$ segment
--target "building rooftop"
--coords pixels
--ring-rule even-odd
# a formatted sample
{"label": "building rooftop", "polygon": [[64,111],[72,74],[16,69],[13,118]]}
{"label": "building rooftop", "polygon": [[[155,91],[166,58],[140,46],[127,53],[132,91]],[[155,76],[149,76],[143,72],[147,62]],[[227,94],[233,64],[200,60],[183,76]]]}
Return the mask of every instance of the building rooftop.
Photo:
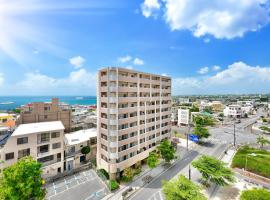
{"label": "building rooftop", "polygon": [[97,137],[97,129],[93,128],[89,129],[83,130],[81,130],[67,134],[64,135],[65,139],[65,144],[68,145],[73,145],[81,143],[89,140],[90,138]]}
{"label": "building rooftop", "polygon": [[29,134],[35,133],[46,132],[58,130],[64,130],[64,127],[61,121],[54,121],[50,122],[43,122],[35,123],[23,124],[19,125],[19,127],[13,132],[12,136],[15,136]]}

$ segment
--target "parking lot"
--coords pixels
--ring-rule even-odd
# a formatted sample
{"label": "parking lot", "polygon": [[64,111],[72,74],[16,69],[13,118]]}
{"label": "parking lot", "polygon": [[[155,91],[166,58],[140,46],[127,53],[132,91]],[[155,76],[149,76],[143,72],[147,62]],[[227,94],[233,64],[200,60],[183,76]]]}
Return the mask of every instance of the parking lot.
{"label": "parking lot", "polygon": [[90,169],[61,179],[49,184],[46,186],[47,192],[46,199],[49,200],[99,200],[101,199],[109,193],[106,187],[96,174],[94,170]]}

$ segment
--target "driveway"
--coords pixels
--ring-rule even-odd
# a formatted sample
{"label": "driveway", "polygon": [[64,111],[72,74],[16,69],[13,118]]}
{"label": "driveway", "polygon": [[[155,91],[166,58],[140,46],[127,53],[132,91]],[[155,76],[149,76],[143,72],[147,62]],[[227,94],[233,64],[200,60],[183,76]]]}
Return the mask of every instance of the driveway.
{"label": "driveway", "polygon": [[46,186],[47,192],[46,199],[49,200],[99,200],[106,196],[109,192],[104,184],[96,174],[94,170],[90,169],[85,171],[77,173],[77,174],[66,177],[60,180],[58,180]]}

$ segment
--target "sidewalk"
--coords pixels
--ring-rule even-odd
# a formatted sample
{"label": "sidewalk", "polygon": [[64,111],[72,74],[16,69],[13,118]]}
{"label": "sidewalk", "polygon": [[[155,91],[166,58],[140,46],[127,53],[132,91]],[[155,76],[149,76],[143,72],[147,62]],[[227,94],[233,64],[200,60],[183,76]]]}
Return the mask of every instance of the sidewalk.
{"label": "sidewalk", "polygon": [[[119,187],[121,188],[114,193],[112,193],[103,198],[102,200],[123,200],[122,193],[126,191],[130,188],[131,188],[135,189],[132,191],[135,192],[150,182],[157,177],[162,173],[168,170],[168,166],[164,165],[164,161],[162,161],[157,167],[151,170],[147,167],[147,169],[139,175],[131,182],[126,185],[123,185]],[[186,153],[186,150],[183,150],[184,143],[186,146],[186,140],[182,139],[183,140],[182,143],[180,143],[178,144],[177,153],[176,153],[178,157],[177,159],[181,159],[184,153]],[[152,178],[148,183],[142,180],[147,176],[151,176]],[[173,160],[171,163],[172,166],[173,164],[176,160]],[[191,144],[190,142],[190,147],[192,147],[192,146],[193,141]],[[182,147],[181,149],[179,148]],[[181,150],[182,148],[182,152]]]}

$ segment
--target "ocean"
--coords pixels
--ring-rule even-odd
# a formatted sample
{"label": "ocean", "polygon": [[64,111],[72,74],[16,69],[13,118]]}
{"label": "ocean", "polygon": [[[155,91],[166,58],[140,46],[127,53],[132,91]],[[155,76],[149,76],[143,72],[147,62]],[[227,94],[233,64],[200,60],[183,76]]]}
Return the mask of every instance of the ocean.
{"label": "ocean", "polygon": [[[60,102],[62,102],[71,105],[79,104],[82,105],[96,105],[96,97],[94,96],[0,96],[0,110],[11,110],[21,106],[22,105],[33,102],[50,102],[52,97],[56,97],[59,98]],[[3,104],[3,103],[11,102],[8,104]]]}

